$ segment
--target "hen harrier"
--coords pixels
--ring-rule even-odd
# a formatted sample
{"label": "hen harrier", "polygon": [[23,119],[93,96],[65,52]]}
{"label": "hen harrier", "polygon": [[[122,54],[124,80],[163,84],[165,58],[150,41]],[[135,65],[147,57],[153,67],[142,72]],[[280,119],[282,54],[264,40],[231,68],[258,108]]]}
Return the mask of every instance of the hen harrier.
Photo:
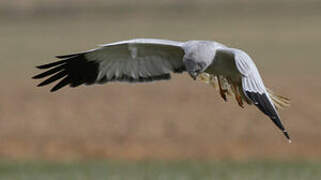
{"label": "hen harrier", "polygon": [[234,95],[239,106],[243,107],[244,103],[256,105],[262,112],[268,116],[283,133],[291,143],[290,137],[281,122],[276,109],[290,104],[288,99],[277,95],[265,88],[264,84],[256,67],[250,56],[240,49],[230,48],[217,42],[211,41],[193,41],[181,42],[157,39],[133,39],[102,45],[95,49],[69,55],[57,56],[57,58],[62,60],[38,66],[36,67],[40,69],[50,69],[33,77],[34,79],[38,79],[51,76],[37,86],[43,86],[51,83],[57,80],[61,80],[50,91],[55,91],[67,85],[74,87],[84,84],[89,85],[96,83],[100,84],[114,81],[137,82],[149,82],[159,80],[169,80],[171,77],[170,73],[181,73],[187,71],[191,77],[195,80],[197,79],[218,87],[221,96],[226,102],[227,98],[226,95]]}

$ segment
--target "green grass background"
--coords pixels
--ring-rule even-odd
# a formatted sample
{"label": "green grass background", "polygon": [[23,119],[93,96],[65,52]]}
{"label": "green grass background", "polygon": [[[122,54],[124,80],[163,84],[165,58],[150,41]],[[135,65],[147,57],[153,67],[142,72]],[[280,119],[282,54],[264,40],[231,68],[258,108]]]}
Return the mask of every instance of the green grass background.
{"label": "green grass background", "polygon": [[236,161],[215,161],[211,162],[195,161],[155,161],[151,160],[147,161],[134,161],[107,160],[105,161],[66,162],[65,163],[40,161],[19,162],[11,161],[0,161],[0,179],[3,180],[89,180],[93,179],[98,180],[104,180],[108,179],[113,180],[211,180],[215,179],[222,180],[274,180],[278,179],[287,180],[319,180],[321,177],[321,162],[315,162],[300,161],[296,162],[266,161],[234,162]]}

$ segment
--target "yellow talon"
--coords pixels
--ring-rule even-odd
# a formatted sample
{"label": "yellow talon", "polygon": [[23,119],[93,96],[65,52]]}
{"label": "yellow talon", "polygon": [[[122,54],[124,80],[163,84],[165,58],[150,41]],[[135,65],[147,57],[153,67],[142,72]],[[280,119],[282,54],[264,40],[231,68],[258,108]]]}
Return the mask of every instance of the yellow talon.
{"label": "yellow talon", "polygon": [[200,81],[208,84],[210,83],[210,75],[207,73],[202,73],[196,78]]}

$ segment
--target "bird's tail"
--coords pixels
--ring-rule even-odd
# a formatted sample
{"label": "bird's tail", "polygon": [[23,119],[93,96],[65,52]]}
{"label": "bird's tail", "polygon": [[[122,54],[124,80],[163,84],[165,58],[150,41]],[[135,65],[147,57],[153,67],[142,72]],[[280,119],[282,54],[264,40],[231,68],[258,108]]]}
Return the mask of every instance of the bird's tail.
{"label": "bird's tail", "polygon": [[278,110],[284,108],[289,107],[290,105],[290,99],[276,94],[271,90],[269,89],[267,89],[267,91],[269,94],[273,102],[273,103]]}

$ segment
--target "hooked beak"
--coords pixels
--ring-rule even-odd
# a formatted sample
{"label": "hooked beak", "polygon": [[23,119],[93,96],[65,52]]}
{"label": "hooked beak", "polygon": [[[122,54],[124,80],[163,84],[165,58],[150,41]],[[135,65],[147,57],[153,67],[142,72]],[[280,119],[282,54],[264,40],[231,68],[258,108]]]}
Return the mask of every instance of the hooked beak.
{"label": "hooked beak", "polygon": [[198,73],[196,72],[189,72],[190,76],[194,79],[192,80],[196,80],[198,76]]}

